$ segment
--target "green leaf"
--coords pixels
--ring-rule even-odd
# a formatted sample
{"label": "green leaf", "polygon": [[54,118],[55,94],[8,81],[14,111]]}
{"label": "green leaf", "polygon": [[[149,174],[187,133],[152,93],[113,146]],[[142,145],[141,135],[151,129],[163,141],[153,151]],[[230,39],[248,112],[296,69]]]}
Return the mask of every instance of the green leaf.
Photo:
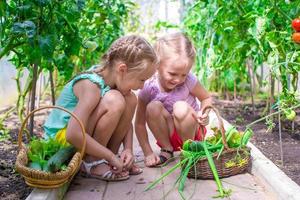
{"label": "green leaf", "polygon": [[12,29],[12,33],[20,35],[25,35],[29,38],[33,38],[36,34],[36,27],[34,23],[35,22],[29,21],[26,21],[22,22],[18,22],[14,23]]}
{"label": "green leaf", "polygon": [[45,36],[40,36],[38,37],[39,47],[40,47],[42,56],[48,59],[51,59],[53,56],[53,52],[54,54],[56,40],[55,35],[47,35]]}
{"label": "green leaf", "polygon": [[77,0],[77,6],[79,11],[80,9],[80,11],[84,9],[86,2],[85,0]]}
{"label": "green leaf", "polygon": [[33,1],[37,6],[44,7],[50,4],[51,0],[33,0]]}
{"label": "green leaf", "polygon": [[40,154],[43,147],[43,143],[42,142],[40,139],[33,139],[29,144],[29,149],[32,154],[36,154],[36,155]]}

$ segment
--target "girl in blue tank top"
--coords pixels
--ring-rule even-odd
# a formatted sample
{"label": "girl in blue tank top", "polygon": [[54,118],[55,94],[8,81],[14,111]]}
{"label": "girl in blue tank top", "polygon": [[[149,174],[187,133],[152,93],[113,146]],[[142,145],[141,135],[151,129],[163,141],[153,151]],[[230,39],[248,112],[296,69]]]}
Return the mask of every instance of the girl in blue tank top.
{"label": "girl in blue tank top", "polygon": [[[157,57],[151,45],[143,38],[139,36],[131,35],[122,37],[115,41],[107,52],[102,58],[102,63],[98,66],[94,66],[89,70],[74,77],[63,89],[56,103],[57,106],[63,107],[74,113],[82,122],[86,130],[86,147],[85,156],[81,170],[84,175],[108,181],[128,180],[130,174],[138,174],[143,171],[133,164],[133,156],[132,143],[133,133],[132,120],[137,102],[136,95],[130,90],[135,90],[143,88],[144,82],[154,74],[157,64]],[[48,117],[44,125],[47,138],[52,137],[61,142],[70,144],[81,149],[82,141],[81,130],[79,124],[69,114],[59,110],[53,110]],[[119,157],[117,155],[120,147],[122,143],[124,147]]]}

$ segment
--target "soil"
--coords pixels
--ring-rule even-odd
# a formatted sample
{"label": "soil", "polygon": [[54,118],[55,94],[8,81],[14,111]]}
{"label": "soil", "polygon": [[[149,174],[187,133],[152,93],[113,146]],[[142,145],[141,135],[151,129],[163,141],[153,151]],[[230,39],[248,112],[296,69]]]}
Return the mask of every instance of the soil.
{"label": "soil", "polygon": [[[4,119],[4,125],[11,131],[8,133],[8,137],[2,138],[0,140],[0,190],[0,200],[6,200],[25,199],[29,195],[33,188],[28,187],[25,183],[23,178],[16,172],[15,167],[15,162],[18,151],[18,144],[17,146],[19,128],[21,125],[18,118],[16,113],[12,113],[5,121]],[[34,134],[39,137],[41,136],[42,132],[41,125],[42,125],[45,112],[40,114],[35,117]],[[23,137],[24,142],[26,143],[27,138]],[[0,129],[0,136],[3,136],[1,131]],[[1,115],[4,111],[1,111],[0,114]]]}
{"label": "soil", "polygon": [[[276,120],[276,125],[272,132],[267,132],[267,127],[264,122],[257,123],[252,128],[255,133],[251,140],[252,143],[262,151],[262,153],[270,159],[294,181],[300,186],[300,161],[298,157],[300,150],[300,110],[298,110],[295,125],[294,133],[291,132],[292,122],[283,120],[282,123],[282,141],[283,163],[281,162],[278,124]],[[19,120],[16,115],[16,113],[14,113],[4,121],[5,126],[10,128],[9,137],[3,140],[0,140],[0,186],[0,199],[4,200],[25,199],[30,193],[33,190],[25,184],[23,179],[15,170],[14,164],[18,150],[17,142],[18,130],[20,126]],[[246,125],[260,118],[265,108],[265,102],[256,103],[254,113],[251,105],[243,102],[237,102],[220,100],[216,100],[215,103],[216,107],[220,110],[221,115],[232,124],[237,126],[239,130],[244,130]],[[39,136],[42,134],[41,125],[43,122],[45,112],[35,117],[35,128],[34,133]]]}

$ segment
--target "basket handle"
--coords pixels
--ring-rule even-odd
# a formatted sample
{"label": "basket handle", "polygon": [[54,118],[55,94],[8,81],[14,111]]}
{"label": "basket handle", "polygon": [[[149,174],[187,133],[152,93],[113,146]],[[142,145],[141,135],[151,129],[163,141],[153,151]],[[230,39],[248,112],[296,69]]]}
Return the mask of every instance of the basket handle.
{"label": "basket handle", "polygon": [[[204,106],[202,110],[203,110],[203,114],[207,109],[213,110],[215,113],[219,122],[219,126],[221,130],[222,142],[224,146],[225,149],[229,149],[226,139],[225,132],[226,132],[224,126],[224,124],[219,112],[215,107],[211,105],[206,105],[208,106]],[[201,124],[200,127],[202,128]]]}
{"label": "basket handle", "polygon": [[[80,153],[81,153],[80,158],[81,161],[86,147],[86,140],[85,129],[83,124],[79,118],[74,114],[66,109],[62,107],[56,106],[45,106],[34,110],[29,113],[24,120],[18,134],[18,146],[20,150],[22,147],[22,137],[25,126],[27,123],[27,122],[31,115],[32,115],[36,112],[41,111],[39,110],[50,109],[48,108],[54,109],[52,108],[58,109],[64,111],[68,113],[73,117],[74,117],[77,122],[79,123],[83,137],[83,144]],[[29,137],[30,137],[28,133],[27,135]]]}

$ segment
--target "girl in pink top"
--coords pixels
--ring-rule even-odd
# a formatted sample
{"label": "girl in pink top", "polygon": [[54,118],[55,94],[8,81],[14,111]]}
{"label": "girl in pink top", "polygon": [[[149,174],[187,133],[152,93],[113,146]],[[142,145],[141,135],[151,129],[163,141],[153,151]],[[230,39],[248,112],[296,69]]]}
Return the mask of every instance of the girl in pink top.
{"label": "girl in pink top", "polygon": [[[207,112],[203,113],[201,108],[197,102],[197,98],[201,103],[202,107],[207,105],[211,105],[212,100],[209,93],[203,88],[197,79],[197,77],[190,72],[195,60],[195,49],[189,39],[181,33],[176,33],[165,36],[159,39],[155,45],[156,51],[160,60],[160,62],[157,73],[145,83],[144,88],[139,92],[135,126],[136,134],[145,156],[145,165],[149,167],[163,166],[173,155],[173,151],[180,150],[184,141],[188,139],[202,140],[200,132],[199,125],[193,115],[198,117],[200,124],[204,126],[208,124],[208,116]],[[151,148],[148,138],[146,127],[146,122],[161,148],[160,155],[156,155]]]}

